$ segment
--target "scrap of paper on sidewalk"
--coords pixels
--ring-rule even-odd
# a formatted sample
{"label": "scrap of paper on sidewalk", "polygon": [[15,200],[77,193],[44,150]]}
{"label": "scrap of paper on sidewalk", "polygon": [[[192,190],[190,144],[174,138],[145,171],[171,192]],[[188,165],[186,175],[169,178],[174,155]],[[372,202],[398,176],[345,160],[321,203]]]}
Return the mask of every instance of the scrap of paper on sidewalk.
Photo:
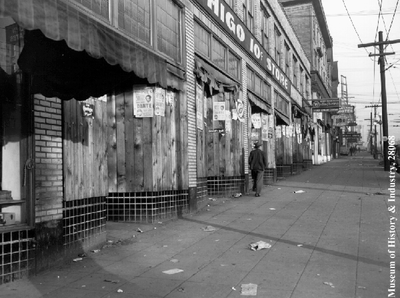
{"label": "scrap of paper on sidewalk", "polygon": [[165,271],[161,271],[164,273],[170,275],[178,273],[185,271],[184,270],[176,268],[174,269],[167,270]]}
{"label": "scrap of paper on sidewalk", "polygon": [[262,249],[271,248],[271,245],[270,244],[263,241],[257,241],[259,242],[251,243],[250,245],[250,249],[254,251],[260,250]]}
{"label": "scrap of paper on sidewalk", "polygon": [[258,288],[257,284],[254,284],[251,283],[247,284],[242,284],[241,287],[242,288],[241,295],[252,296],[256,296],[257,294],[257,288]]}

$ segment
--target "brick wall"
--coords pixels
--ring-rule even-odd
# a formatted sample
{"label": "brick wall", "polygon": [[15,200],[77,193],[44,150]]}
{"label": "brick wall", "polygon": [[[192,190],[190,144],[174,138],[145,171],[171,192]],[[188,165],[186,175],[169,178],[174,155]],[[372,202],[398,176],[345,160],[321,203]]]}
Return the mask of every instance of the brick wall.
{"label": "brick wall", "polygon": [[62,107],[61,100],[57,98],[47,98],[38,94],[34,96],[34,112],[35,134],[35,197],[36,223],[62,219],[63,180],[62,165]]}

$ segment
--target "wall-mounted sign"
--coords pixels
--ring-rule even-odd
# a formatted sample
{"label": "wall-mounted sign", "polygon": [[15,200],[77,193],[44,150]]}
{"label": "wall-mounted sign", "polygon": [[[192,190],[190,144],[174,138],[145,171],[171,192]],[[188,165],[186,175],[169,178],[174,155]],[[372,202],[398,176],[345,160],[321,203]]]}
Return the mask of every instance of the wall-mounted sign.
{"label": "wall-mounted sign", "polygon": [[312,106],[313,112],[337,112],[339,109],[339,99],[334,99],[324,100],[320,99],[322,100],[313,100],[312,102]]}
{"label": "wall-mounted sign", "polygon": [[227,33],[231,36],[259,63],[288,94],[291,94],[291,85],[290,81],[284,72],[264,49],[247,27],[237,16],[229,5],[228,5],[222,0],[196,0],[212,17],[215,21],[225,29]]}

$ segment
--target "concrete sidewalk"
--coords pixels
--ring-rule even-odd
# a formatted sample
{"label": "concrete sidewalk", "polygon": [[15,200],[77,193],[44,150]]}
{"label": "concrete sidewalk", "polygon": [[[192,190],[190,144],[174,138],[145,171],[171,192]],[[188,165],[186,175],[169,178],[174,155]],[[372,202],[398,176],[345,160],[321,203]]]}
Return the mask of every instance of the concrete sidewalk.
{"label": "concrete sidewalk", "polygon": [[[210,198],[208,207],[198,213],[176,220],[150,225],[127,223],[107,223],[108,239],[114,241],[97,253],[89,252],[81,262],[72,262],[30,278],[0,286],[0,297],[55,297],[59,298],[98,297],[107,297],[224,298],[243,297],[242,284],[253,284],[257,286],[255,297],[272,298],[360,298],[387,297],[390,288],[388,242],[390,225],[388,207],[389,174],[366,152],[354,156],[343,157],[286,179],[264,188],[260,197],[254,197],[253,193],[237,198]],[[269,243],[272,247],[256,251],[250,250],[249,245],[260,240]],[[184,271],[172,274],[164,273],[177,268]],[[216,230],[205,231],[210,226]],[[394,272],[399,274],[399,264]],[[400,181],[396,188],[399,193]],[[144,233],[138,232],[139,227]]]}

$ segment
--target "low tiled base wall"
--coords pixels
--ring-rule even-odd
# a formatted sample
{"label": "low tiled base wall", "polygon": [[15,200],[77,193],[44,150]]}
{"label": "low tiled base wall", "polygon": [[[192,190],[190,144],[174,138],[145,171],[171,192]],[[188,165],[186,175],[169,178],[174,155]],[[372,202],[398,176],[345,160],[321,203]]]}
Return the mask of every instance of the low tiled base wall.
{"label": "low tiled base wall", "polygon": [[207,177],[207,183],[208,195],[213,196],[211,195],[216,195],[231,196],[236,193],[244,193],[245,176],[233,176],[229,177],[221,176],[216,176],[214,177]]}
{"label": "low tiled base wall", "polygon": [[268,168],[264,171],[264,175],[263,179],[264,185],[270,185],[276,182],[276,177],[277,173],[276,168]]}
{"label": "low tiled base wall", "polygon": [[208,202],[209,197],[208,193],[207,178],[205,177],[201,178],[198,178],[197,181],[197,198],[196,196],[197,202],[197,209],[199,210],[206,206]]}
{"label": "low tiled base wall", "polygon": [[303,162],[303,169],[308,170],[312,168],[312,159],[304,159]]}
{"label": "low tiled base wall", "polygon": [[281,164],[276,166],[277,172],[277,178],[285,178],[291,175],[293,175],[293,165],[291,164]]}
{"label": "low tiled base wall", "polygon": [[0,232],[0,285],[9,282],[19,279],[28,274],[33,268],[34,257],[35,253],[32,240],[34,239],[34,230],[30,229],[20,229],[18,230]]}
{"label": "low tiled base wall", "polygon": [[71,249],[72,247],[79,248],[84,248],[82,249],[93,247],[105,241],[106,233],[106,201],[105,197],[95,197],[93,198],[89,198],[71,201],[65,201],[63,204],[63,242],[66,249]]}
{"label": "low tiled base wall", "polygon": [[107,199],[107,220],[114,221],[154,222],[163,219],[176,217],[184,213],[188,213],[189,208],[188,195],[188,190],[172,190],[170,191],[148,192],[120,193],[110,193]]}

